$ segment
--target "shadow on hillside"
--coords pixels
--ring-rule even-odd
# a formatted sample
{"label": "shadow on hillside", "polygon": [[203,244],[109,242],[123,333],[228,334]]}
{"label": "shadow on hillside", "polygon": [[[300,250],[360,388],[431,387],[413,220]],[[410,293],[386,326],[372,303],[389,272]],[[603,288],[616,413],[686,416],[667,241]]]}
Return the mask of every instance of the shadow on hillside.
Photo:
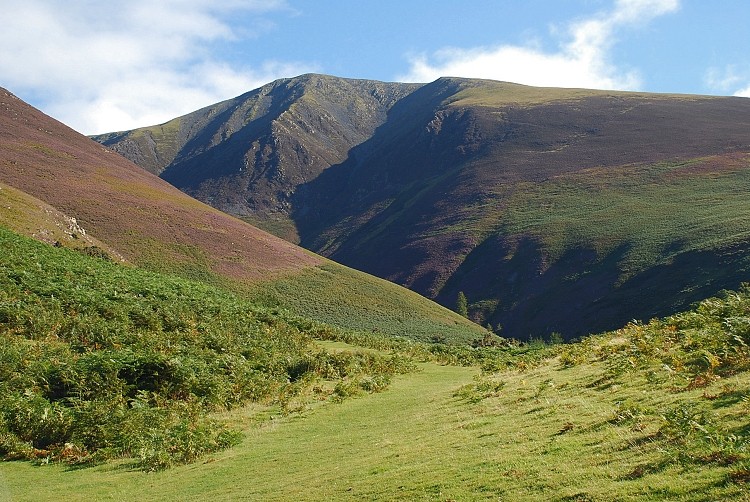
{"label": "shadow on hillside", "polygon": [[[322,230],[340,224],[352,215],[359,216],[358,224],[365,224],[354,233],[347,235],[347,240],[354,242],[367,241],[373,229],[399,210],[397,203],[376,217],[368,220],[371,215],[359,214],[371,207],[388,203],[399,198],[405,200],[404,190],[416,181],[420,180],[426,169],[439,172],[442,166],[451,166],[451,160],[435,155],[424,157],[424,153],[430,150],[430,136],[418,130],[431,120],[435,109],[458,88],[459,84],[448,79],[442,79],[421,87],[395,103],[389,111],[385,122],[377,128],[371,138],[351,149],[345,161],[331,166],[310,182],[300,185],[292,196],[292,218],[297,224],[303,246],[312,249],[319,249],[324,246],[320,235]],[[372,160],[377,152],[377,164]],[[441,166],[433,165],[438,160]],[[412,142],[416,136],[418,144]]]}
{"label": "shadow on hillside", "polygon": [[[190,157],[178,156],[160,177],[180,188],[189,192],[198,189],[203,182],[215,180],[221,177],[235,175],[245,168],[245,154],[248,150],[248,146],[255,140],[268,140],[268,124],[279,116],[286,110],[291,90],[281,82],[264,95],[255,90],[233,99],[233,103],[243,104],[249,100],[252,94],[258,94],[258,101],[253,103],[252,108],[258,115],[246,123],[246,117],[237,115],[238,105],[234,104],[212,116],[208,122],[199,126],[195,124],[184,124],[180,126],[188,129],[198,127],[201,133],[188,140],[179,151],[192,153]],[[256,150],[256,155],[262,155],[263,147]],[[211,165],[212,169],[206,169],[206,165]],[[232,131],[230,136],[227,131]]]}
{"label": "shadow on hillside", "polygon": [[[691,251],[678,254],[668,262],[653,266],[620,283],[620,265],[630,250],[629,244],[622,244],[599,261],[594,250],[583,248],[571,249],[551,265],[544,266],[540,246],[532,239],[524,237],[514,246],[496,235],[482,243],[467,258],[442,291],[437,300],[448,306],[459,291],[464,291],[471,304],[471,298],[500,298],[499,305],[487,309],[481,322],[504,326],[501,335],[523,339],[547,337],[555,331],[567,339],[620,328],[632,320],[647,320],[672,314],[725,289],[737,289],[750,275],[750,243],[719,252]],[[679,249],[679,243],[672,243],[664,249]]]}

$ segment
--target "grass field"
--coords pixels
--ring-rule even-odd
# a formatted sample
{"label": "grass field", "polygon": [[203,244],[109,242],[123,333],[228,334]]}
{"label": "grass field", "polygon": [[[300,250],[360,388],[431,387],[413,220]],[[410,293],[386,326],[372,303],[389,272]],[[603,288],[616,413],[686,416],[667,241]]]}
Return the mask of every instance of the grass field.
{"label": "grass field", "polygon": [[[17,462],[0,464],[0,494],[13,501],[58,500],[62,492],[67,500],[523,500],[749,500],[746,484],[749,480],[746,418],[750,401],[750,378],[745,361],[727,374],[719,370],[725,360],[712,367],[716,377],[691,386],[680,368],[667,371],[654,361],[664,356],[676,357],[676,350],[666,350],[653,360],[644,359],[649,339],[655,343],[663,324],[631,327],[575,345],[560,346],[556,356],[538,364],[522,362],[494,373],[480,373],[478,369],[422,363],[418,371],[397,377],[387,391],[345,401],[311,406],[298,414],[282,418],[277,409],[255,405],[222,415],[222,419],[245,430],[245,438],[237,447],[215,454],[200,463],[147,474],[113,464],[84,469],[71,469],[56,465],[39,467]],[[356,350],[339,343],[326,345],[331,351]]]}

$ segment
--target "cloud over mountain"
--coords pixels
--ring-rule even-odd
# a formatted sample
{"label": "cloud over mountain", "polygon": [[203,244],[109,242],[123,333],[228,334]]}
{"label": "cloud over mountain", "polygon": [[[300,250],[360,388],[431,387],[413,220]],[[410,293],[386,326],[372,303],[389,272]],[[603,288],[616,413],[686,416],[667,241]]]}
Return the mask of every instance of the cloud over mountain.
{"label": "cloud over mountain", "polygon": [[221,2],[201,0],[150,2],[146,0],[103,2],[36,0],[11,0],[3,4],[4,18],[14,20],[4,25],[0,38],[4,49],[0,55],[0,71],[5,85],[42,94],[53,86],[58,97],[44,109],[76,129],[88,133],[130,128],[163,121],[205,105],[239,94],[275,78],[311,70],[311,66],[269,58],[260,66],[245,68],[231,65],[212,49],[212,44],[254,37],[274,28],[267,15],[290,10],[284,1],[236,0]]}
{"label": "cloud over mountain", "polygon": [[679,0],[619,0],[610,11],[601,12],[590,17],[571,22],[562,30],[557,51],[546,51],[534,44],[524,45],[502,45],[494,47],[458,48],[443,48],[431,56],[421,55],[412,58],[410,72],[399,79],[406,81],[419,82],[431,81],[442,76],[450,76],[493,79],[540,86],[573,87],[630,90],[637,89],[642,85],[637,71],[619,68],[611,62],[610,51],[617,40],[618,33],[627,28],[635,28],[660,16],[676,11],[679,7]]}

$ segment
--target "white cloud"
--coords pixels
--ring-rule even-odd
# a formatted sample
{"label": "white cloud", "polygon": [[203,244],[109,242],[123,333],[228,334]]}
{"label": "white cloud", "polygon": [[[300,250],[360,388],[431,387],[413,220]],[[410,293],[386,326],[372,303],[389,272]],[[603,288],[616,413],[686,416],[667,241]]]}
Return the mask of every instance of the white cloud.
{"label": "white cloud", "polygon": [[291,10],[283,0],[165,0],[113,0],[102,2],[79,0],[3,0],[3,17],[14,21],[5,24],[0,32],[0,73],[3,85],[20,95],[22,90],[45,99],[44,111],[82,132],[93,133],[127,129],[161,122],[209,104],[238,95],[274,79],[314,70],[310,65],[269,61],[257,68],[232,68],[213,54],[210,45],[252,37],[254,33],[246,26],[235,28],[230,21],[233,16],[248,15],[255,17],[260,30],[269,30],[268,23],[263,17],[271,13]]}
{"label": "white cloud", "polygon": [[616,41],[616,33],[623,28],[644,24],[659,16],[676,11],[679,7],[679,0],[617,0],[611,10],[569,24],[563,32],[565,36],[556,52],[546,52],[534,46],[507,45],[467,49],[453,48],[442,49],[430,57],[423,55],[412,57],[410,71],[398,79],[415,82],[427,82],[443,76],[451,76],[495,79],[540,86],[597,88],[604,89],[638,89],[641,84],[638,72],[622,70],[610,61],[610,49]]}
{"label": "white cloud", "polygon": [[704,79],[705,83],[713,92],[721,94],[730,94],[740,97],[750,97],[750,67],[737,65],[732,64],[722,69],[712,67],[706,73]]}

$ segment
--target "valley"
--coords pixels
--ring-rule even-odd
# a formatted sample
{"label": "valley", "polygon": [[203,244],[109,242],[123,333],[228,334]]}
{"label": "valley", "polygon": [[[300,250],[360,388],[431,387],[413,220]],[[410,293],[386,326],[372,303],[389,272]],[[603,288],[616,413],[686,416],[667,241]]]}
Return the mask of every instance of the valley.
{"label": "valley", "polygon": [[[750,248],[748,105],[745,99],[525,87],[501,82],[444,78],[430,84],[402,84],[307,75],[283,80],[161,125],[96,137],[110,150],[0,89],[0,485],[0,498],[15,501],[68,500],[746,500],[750,478],[750,291],[747,284]],[[467,318],[454,311],[459,292],[467,298]]]}

